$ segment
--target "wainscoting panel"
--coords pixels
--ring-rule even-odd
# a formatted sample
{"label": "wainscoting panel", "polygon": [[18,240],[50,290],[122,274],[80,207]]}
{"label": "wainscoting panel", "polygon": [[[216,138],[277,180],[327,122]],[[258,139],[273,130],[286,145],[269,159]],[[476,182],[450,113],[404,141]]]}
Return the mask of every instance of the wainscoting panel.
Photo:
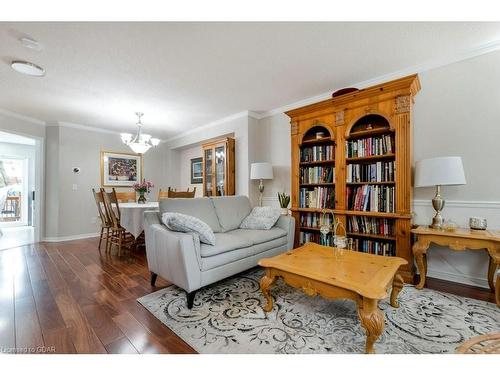
{"label": "wainscoting panel", "polygon": [[[487,275],[488,264],[489,258],[486,251],[470,250],[459,252],[438,246],[432,246],[428,251],[428,276],[449,281],[488,288]],[[451,219],[461,227],[468,227],[468,223],[469,217],[474,216],[486,217],[488,224],[488,228],[495,229],[500,229],[500,202],[496,201],[447,201],[443,213],[445,220]],[[413,220],[414,224],[429,225],[434,214],[430,199],[428,200],[414,200],[413,205]],[[279,207],[279,203],[276,197],[263,197],[263,205]]]}

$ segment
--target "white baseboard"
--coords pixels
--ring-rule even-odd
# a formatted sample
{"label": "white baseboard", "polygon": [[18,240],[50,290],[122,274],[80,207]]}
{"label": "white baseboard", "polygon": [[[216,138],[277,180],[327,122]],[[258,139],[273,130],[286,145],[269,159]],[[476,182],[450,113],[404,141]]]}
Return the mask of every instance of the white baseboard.
{"label": "white baseboard", "polygon": [[428,269],[427,276],[428,277],[439,279],[453,282],[463,284],[485,288],[489,289],[489,286],[487,278],[482,278],[470,276],[463,274],[450,273],[445,271]]}
{"label": "white baseboard", "polygon": [[46,237],[42,239],[42,242],[59,242],[76,240],[90,238],[99,237],[101,233],[89,233],[85,234],[82,234],[69,236],[57,237]]}

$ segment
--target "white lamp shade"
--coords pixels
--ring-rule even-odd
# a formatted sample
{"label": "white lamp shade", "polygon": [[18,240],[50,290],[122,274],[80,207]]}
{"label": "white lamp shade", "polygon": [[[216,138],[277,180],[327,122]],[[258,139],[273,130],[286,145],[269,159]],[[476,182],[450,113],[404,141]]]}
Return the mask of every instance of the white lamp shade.
{"label": "white lamp shade", "polygon": [[251,169],[250,178],[253,179],[273,179],[273,169],[271,164],[266,162],[262,162],[264,163],[252,163],[251,165]]}
{"label": "white lamp shade", "polygon": [[461,157],[438,157],[436,158],[424,159],[420,161],[416,162],[415,171],[415,187],[424,187],[442,185],[462,185],[466,184],[465,176]]}

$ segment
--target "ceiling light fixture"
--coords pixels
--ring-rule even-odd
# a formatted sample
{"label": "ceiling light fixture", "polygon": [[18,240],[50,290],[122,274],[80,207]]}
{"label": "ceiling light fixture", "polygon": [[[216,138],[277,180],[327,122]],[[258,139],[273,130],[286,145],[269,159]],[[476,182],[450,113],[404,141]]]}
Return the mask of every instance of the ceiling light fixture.
{"label": "ceiling light fixture", "polygon": [[147,134],[142,134],[142,126],[141,117],[145,114],[140,112],[135,112],[136,116],[139,118],[137,123],[138,129],[135,138],[132,134],[126,133],[122,133],[121,138],[122,142],[130,147],[135,153],[142,154],[148,151],[151,147],[155,147],[160,143],[160,139],[154,138]]}
{"label": "ceiling light fixture", "polygon": [[32,76],[35,76],[40,77],[45,75],[45,70],[41,67],[37,65],[30,62],[24,61],[12,61],[11,66],[14,70],[20,73]]}

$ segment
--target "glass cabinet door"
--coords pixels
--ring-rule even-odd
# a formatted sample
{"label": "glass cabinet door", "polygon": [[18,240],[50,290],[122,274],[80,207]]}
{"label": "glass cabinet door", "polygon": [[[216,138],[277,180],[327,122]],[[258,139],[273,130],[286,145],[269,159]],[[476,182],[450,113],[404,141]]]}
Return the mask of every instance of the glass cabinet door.
{"label": "glass cabinet door", "polygon": [[212,180],[213,156],[212,149],[206,149],[204,153],[205,168],[204,189],[204,195],[207,196],[212,196]]}
{"label": "glass cabinet door", "polygon": [[222,196],[226,195],[225,192],[225,182],[226,178],[225,174],[226,156],[226,150],[225,146],[219,146],[215,148],[215,160],[216,194],[218,196]]}

